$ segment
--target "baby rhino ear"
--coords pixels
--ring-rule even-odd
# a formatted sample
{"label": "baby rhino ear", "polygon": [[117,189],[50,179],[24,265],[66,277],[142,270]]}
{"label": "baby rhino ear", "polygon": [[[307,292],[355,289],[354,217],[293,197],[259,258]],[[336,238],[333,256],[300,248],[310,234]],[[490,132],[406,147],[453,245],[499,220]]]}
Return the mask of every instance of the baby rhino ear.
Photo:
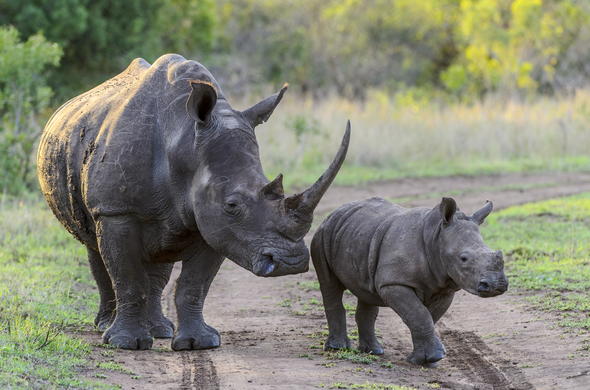
{"label": "baby rhino ear", "polygon": [[453,198],[449,198],[443,197],[439,207],[441,215],[442,220],[444,225],[448,225],[452,221],[453,217],[456,212],[457,208],[455,200]]}
{"label": "baby rhino ear", "polygon": [[193,120],[204,123],[208,122],[217,101],[217,93],[214,86],[210,82],[199,80],[191,80],[190,82],[192,90],[186,104],[187,111],[189,115]]}

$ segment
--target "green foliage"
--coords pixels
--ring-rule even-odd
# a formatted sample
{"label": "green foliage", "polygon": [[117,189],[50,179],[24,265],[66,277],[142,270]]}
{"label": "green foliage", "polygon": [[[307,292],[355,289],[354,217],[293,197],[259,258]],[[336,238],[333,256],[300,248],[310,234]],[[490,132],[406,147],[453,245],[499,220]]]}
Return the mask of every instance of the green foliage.
{"label": "green foliage", "polygon": [[532,290],[538,294],[528,299],[538,309],[554,312],[559,317],[559,324],[565,327],[589,330],[588,314],[590,314],[590,264],[587,260],[590,256],[590,193],[576,196],[528,204],[509,208],[489,216],[487,225],[481,231],[491,247],[502,249],[507,256],[506,267],[512,288]]}
{"label": "green foliage", "polygon": [[88,267],[83,248],[61,227],[44,204],[37,199],[16,201],[2,197],[0,204],[0,388],[109,388],[111,387],[81,379],[76,371],[88,363],[84,360],[90,351],[90,346],[82,340],[73,337],[65,332],[91,328],[94,313],[97,308],[98,297]]}
{"label": "green foliage", "polygon": [[133,57],[145,57],[152,60],[167,52],[183,51],[187,56],[198,50],[208,51],[212,48],[215,26],[216,14],[213,0],[190,1],[186,0],[129,0],[121,1],[99,0],[5,0],[0,3],[0,25],[12,24],[27,38],[41,31],[50,40],[58,43],[65,49],[63,63],[59,71],[54,74],[51,85],[58,90],[60,96],[68,96],[83,90],[125,67]]}
{"label": "green foliage", "polygon": [[47,85],[45,70],[48,66],[57,65],[62,54],[62,50],[57,44],[46,41],[42,35],[32,35],[23,43],[19,38],[18,31],[12,27],[0,27],[0,156],[0,192],[10,192],[15,193],[31,185],[34,180],[31,176],[31,166],[34,145],[40,134],[41,128],[39,119],[48,107],[52,91]]}
{"label": "green foliage", "polygon": [[590,17],[590,5],[574,0],[404,0],[335,1],[313,0],[278,2],[263,0],[221,0],[219,10],[221,23],[225,28],[218,51],[246,61],[254,70],[245,71],[255,77],[278,84],[286,80],[315,94],[326,89],[334,89],[341,95],[357,99],[365,97],[368,89],[377,86],[397,93],[409,88],[432,93],[441,88],[460,98],[473,99],[490,92],[517,92],[524,96],[539,92],[554,92],[579,87],[580,81],[589,82],[584,70],[589,56],[582,48],[590,42],[590,31],[586,28]]}
{"label": "green foliage", "polygon": [[133,0],[114,2],[105,0],[5,0],[0,3],[0,25],[12,24],[27,38],[41,31],[48,39],[61,45],[65,52],[62,66],[52,79],[52,86],[63,96],[82,90],[124,67],[132,57],[141,56],[151,60],[166,52],[179,52],[189,57],[206,58],[208,63],[219,68],[217,73],[237,91],[243,81],[279,84],[288,80],[303,91],[317,95],[332,90],[349,98],[364,99],[369,88],[378,87],[397,93],[408,89],[440,99],[440,89],[467,100],[495,91],[518,92],[524,96],[539,92],[568,91],[588,82],[586,66],[590,56],[585,49],[590,41],[590,4],[576,0],[375,0],[362,1],[288,0],[281,2],[266,0]]}
{"label": "green foliage", "polygon": [[459,58],[441,74],[441,81],[451,92],[471,96],[479,96],[491,91],[517,91],[526,94],[531,94],[543,88],[553,90],[558,88],[559,78],[563,77],[560,66],[567,62],[572,61],[567,66],[569,73],[573,64],[586,60],[585,55],[578,58],[565,58],[573,43],[580,38],[585,39],[583,29],[590,19],[588,9],[580,3],[569,0],[515,0],[511,1],[487,0],[461,0],[459,21],[455,29],[458,43]]}
{"label": "green foliage", "polygon": [[157,28],[161,35],[161,41],[160,46],[169,52],[177,52],[184,53],[188,56],[194,54],[198,54],[198,57],[208,53],[213,49],[213,45],[215,41],[217,27],[217,15],[214,0],[167,0],[162,2],[158,12],[156,24]]}
{"label": "green foliage", "polygon": [[278,84],[286,80],[301,88],[304,92],[335,88],[339,94],[355,98],[364,98],[369,86],[384,85],[396,88],[405,85],[423,85],[435,80],[440,69],[455,55],[448,28],[455,16],[456,0],[425,0],[418,2],[409,0],[333,1],[314,0],[279,2],[260,0],[221,0],[220,24],[226,26],[222,49],[236,54],[241,58],[246,58],[261,78]]}

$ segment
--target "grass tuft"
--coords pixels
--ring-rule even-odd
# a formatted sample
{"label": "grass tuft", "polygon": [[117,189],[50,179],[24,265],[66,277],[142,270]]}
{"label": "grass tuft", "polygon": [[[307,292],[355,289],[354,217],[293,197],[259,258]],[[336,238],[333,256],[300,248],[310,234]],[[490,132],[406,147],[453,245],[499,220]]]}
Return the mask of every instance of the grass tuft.
{"label": "grass tuft", "polygon": [[78,370],[89,363],[85,360],[90,351],[90,344],[72,336],[68,332],[90,328],[98,299],[82,247],[61,227],[42,201],[36,198],[19,200],[0,197],[0,388],[85,388],[92,389],[113,388],[108,385],[79,378]]}
{"label": "grass tuft", "polygon": [[347,360],[359,364],[370,364],[380,359],[375,355],[360,352],[356,350],[348,349],[341,349],[341,350],[326,352],[328,358],[332,359],[343,360]]}

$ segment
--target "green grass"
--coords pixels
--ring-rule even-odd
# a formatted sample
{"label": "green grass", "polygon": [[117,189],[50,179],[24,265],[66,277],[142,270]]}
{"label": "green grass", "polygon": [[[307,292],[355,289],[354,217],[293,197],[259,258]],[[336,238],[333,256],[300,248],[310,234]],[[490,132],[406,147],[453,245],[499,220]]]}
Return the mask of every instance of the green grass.
{"label": "green grass", "polygon": [[311,280],[313,281],[303,281],[297,282],[297,285],[302,288],[306,291],[320,291],[319,282],[315,280]]}
{"label": "green grass", "polygon": [[342,349],[336,351],[330,352],[326,352],[327,357],[331,359],[344,360],[359,364],[370,364],[380,359],[375,355],[360,352],[356,350],[350,349]]}
{"label": "green grass", "polygon": [[[459,160],[448,162],[428,160],[420,163],[386,166],[378,166],[351,164],[345,163],[335,180],[336,185],[355,186],[369,182],[373,182],[412,177],[437,177],[459,175],[465,175],[472,176],[486,174],[529,172],[547,172],[590,171],[590,157],[582,156],[549,159],[539,158],[523,158],[493,161],[487,160]],[[275,177],[278,172],[289,172],[285,176],[285,185],[287,189],[304,187],[314,182],[323,172],[327,168],[327,163],[314,163],[292,172],[280,167],[269,166],[267,172],[269,177]]]}
{"label": "green grass", "polygon": [[537,309],[554,313],[558,316],[558,323],[563,327],[586,331],[590,329],[590,194],[583,194],[574,196],[533,203],[509,208],[493,214],[488,218],[488,222],[481,230],[488,244],[493,248],[502,248],[506,256],[506,268],[512,289],[532,291],[534,295],[526,298],[529,304]]}
{"label": "green grass", "polygon": [[80,378],[77,370],[87,364],[85,359],[91,348],[89,344],[67,333],[90,328],[98,299],[87,263],[84,249],[58,223],[40,199],[16,200],[0,198],[0,388],[111,388],[110,386]]}
{"label": "green grass", "polygon": [[98,363],[97,367],[104,370],[113,371],[124,373],[131,375],[135,375],[133,372],[122,365],[118,363],[111,361],[107,361],[109,362],[102,362]]}
{"label": "green grass", "polygon": [[374,390],[416,390],[415,388],[411,387],[396,385],[392,384],[378,383],[374,383],[366,382],[362,384],[350,383],[337,382],[327,385],[320,385],[321,388],[336,389],[351,389]]}

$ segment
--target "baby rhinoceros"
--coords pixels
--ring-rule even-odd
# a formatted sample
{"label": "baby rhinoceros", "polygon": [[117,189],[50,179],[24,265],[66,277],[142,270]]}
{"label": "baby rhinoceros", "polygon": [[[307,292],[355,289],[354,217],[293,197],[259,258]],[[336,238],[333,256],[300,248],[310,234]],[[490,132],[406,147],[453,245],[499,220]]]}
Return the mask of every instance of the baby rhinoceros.
{"label": "baby rhinoceros", "polygon": [[492,211],[492,203],[488,202],[470,217],[459,211],[453,198],[445,198],[434,208],[405,208],[380,198],[374,198],[342,205],[326,219],[315,234],[311,246],[311,254],[318,277],[329,328],[329,335],[325,345],[326,350],[349,348],[351,343],[347,337],[345,311],[342,302],[343,291],[349,289],[358,299],[356,322],[358,327],[360,351],[383,355],[383,349],[375,335],[374,326],[380,305],[391,307],[411,330],[414,351],[407,358],[413,364],[432,365],[445,356],[445,349],[435,332],[434,325],[448,309],[456,292],[461,288],[479,297],[493,297],[507,291],[508,282],[503,270],[503,256],[501,252],[491,250],[483,241],[478,227]]}

